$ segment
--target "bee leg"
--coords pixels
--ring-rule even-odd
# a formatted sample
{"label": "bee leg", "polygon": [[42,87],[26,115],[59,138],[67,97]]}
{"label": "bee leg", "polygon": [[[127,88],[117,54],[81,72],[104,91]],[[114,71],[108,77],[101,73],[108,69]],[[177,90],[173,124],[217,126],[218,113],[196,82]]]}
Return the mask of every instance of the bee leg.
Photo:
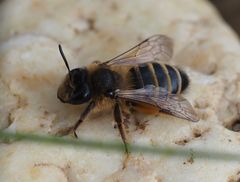
{"label": "bee leg", "polygon": [[128,143],[127,141],[125,127],[123,121],[122,111],[120,106],[118,102],[115,104],[114,111],[114,118],[120,133],[122,139],[124,144],[126,154],[128,155],[129,153],[128,147]]}
{"label": "bee leg", "polygon": [[[129,120],[129,114],[123,110],[120,112],[122,112],[122,116],[123,120],[122,118],[123,122],[124,126],[125,124],[126,129],[128,129],[128,123],[130,123]],[[117,122],[115,121],[113,121],[113,125],[114,129],[117,129],[118,127]]]}
{"label": "bee leg", "polygon": [[78,127],[83,121],[90,112],[92,111],[96,104],[95,101],[91,101],[85,109],[81,114],[80,118],[75,124],[73,127],[72,131],[73,131],[75,137],[78,138],[77,133],[76,135],[76,131]]}

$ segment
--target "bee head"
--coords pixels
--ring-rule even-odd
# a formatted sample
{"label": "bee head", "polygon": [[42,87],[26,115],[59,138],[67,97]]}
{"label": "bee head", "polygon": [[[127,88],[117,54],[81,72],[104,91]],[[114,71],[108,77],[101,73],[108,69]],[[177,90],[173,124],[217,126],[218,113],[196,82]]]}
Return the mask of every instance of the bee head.
{"label": "bee head", "polygon": [[62,102],[72,104],[82,104],[89,101],[91,98],[91,91],[89,87],[88,80],[88,73],[87,69],[83,68],[78,68],[70,70],[66,59],[63,53],[61,46],[59,44],[59,49],[64,61],[66,66],[68,70],[68,73],[65,78],[63,82],[60,86],[57,93],[57,96]]}

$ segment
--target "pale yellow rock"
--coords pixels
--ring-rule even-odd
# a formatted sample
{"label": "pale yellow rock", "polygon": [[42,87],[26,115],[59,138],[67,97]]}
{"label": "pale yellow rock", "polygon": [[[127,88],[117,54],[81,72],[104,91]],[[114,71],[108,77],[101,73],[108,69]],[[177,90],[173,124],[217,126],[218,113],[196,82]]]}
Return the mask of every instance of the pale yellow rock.
{"label": "pale yellow rock", "polygon": [[[106,60],[129,48],[145,38],[157,33],[165,34],[173,38],[175,46],[174,56],[170,63],[183,68],[189,75],[191,79],[191,86],[183,95],[192,103],[201,120],[197,123],[192,123],[162,114],[158,116],[140,115],[142,121],[148,121],[145,130],[136,130],[133,123],[129,135],[131,143],[140,144],[178,146],[186,148],[215,150],[240,153],[239,133],[229,130],[239,117],[240,109],[240,46],[238,37],[232,31],[222,20],[214,9],[206,0],[152,0],[126,1],[108,0],[104,1],[72,0],[22,0],[20,4],[18,0],[6,0],[0,3],[0,19],[1,23],[0,36],[0,87],[1,91],[0,100],[0,128],[16,132],[30,132],[55,135],[63,132],[65,128],[70,127],[78,118],[82,110],[83,106],[73,106],[61,103],[56,96],[57,89],[67,71],[59,54],[57,44],[62,44],[71,68],[83,66],[95,60]],[[215,181],[220,182],[235,181],[239,179],[240,163],[236,161],[216,161],[208,159],[182,158],[175,157],[140,155],[132,154],[125,169],[122,169],[125,154],[106,151],[99,152],[90,150],[30,143],[14,142],[10,144],[0,144],[0,181],[113,181],[175,181],[207,181]],[[102,141],[117,140],[121,141],[118,131],[113,128],[111,111],[105,111],[91,116],[78,128],[78,137],[102,140]]]}

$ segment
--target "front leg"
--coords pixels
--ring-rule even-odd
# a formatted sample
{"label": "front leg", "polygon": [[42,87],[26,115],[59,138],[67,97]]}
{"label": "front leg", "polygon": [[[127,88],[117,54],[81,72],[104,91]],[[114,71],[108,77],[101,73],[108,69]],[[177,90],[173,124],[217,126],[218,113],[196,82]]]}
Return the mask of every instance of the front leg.
{"label": "front leg", "polygon": [[122,139],[124,144],[125,150],[126,153],[129,154],[128,145],[127,139],[126,137],[126,133],[125,126],[123,122],[124,122],[123,119],[122,111],[120,106],[118,102],[115,104],[114,111],[114,118],[120,133]]}
{"label": "front leg", "polygon": [[73,127],[72,131],[73,131],[75,137],[78,138],[78,135],[77,137],[76,131],[78,127],[84,120],[87,116],[94,108],[96,105],[95,101],[91,101],[85,109],[81,114],[80,118],[75,124]]}

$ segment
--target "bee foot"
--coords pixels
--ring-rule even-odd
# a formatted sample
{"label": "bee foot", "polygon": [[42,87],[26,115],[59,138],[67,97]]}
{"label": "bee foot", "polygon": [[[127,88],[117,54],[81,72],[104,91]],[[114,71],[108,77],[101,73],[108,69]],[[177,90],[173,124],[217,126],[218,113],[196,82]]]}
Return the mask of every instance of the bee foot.
{"label": "bee foot", "polygon": [[124,170],[127,166],[128,162],[130,158],[130,153],[125,153],[123,164],[122,170],[123,168]]}
{"label": "bee foot", "polygon": [[77,133],[75,132],[77,131],[73,131],[74,136],[77,140],[78,136]]}

